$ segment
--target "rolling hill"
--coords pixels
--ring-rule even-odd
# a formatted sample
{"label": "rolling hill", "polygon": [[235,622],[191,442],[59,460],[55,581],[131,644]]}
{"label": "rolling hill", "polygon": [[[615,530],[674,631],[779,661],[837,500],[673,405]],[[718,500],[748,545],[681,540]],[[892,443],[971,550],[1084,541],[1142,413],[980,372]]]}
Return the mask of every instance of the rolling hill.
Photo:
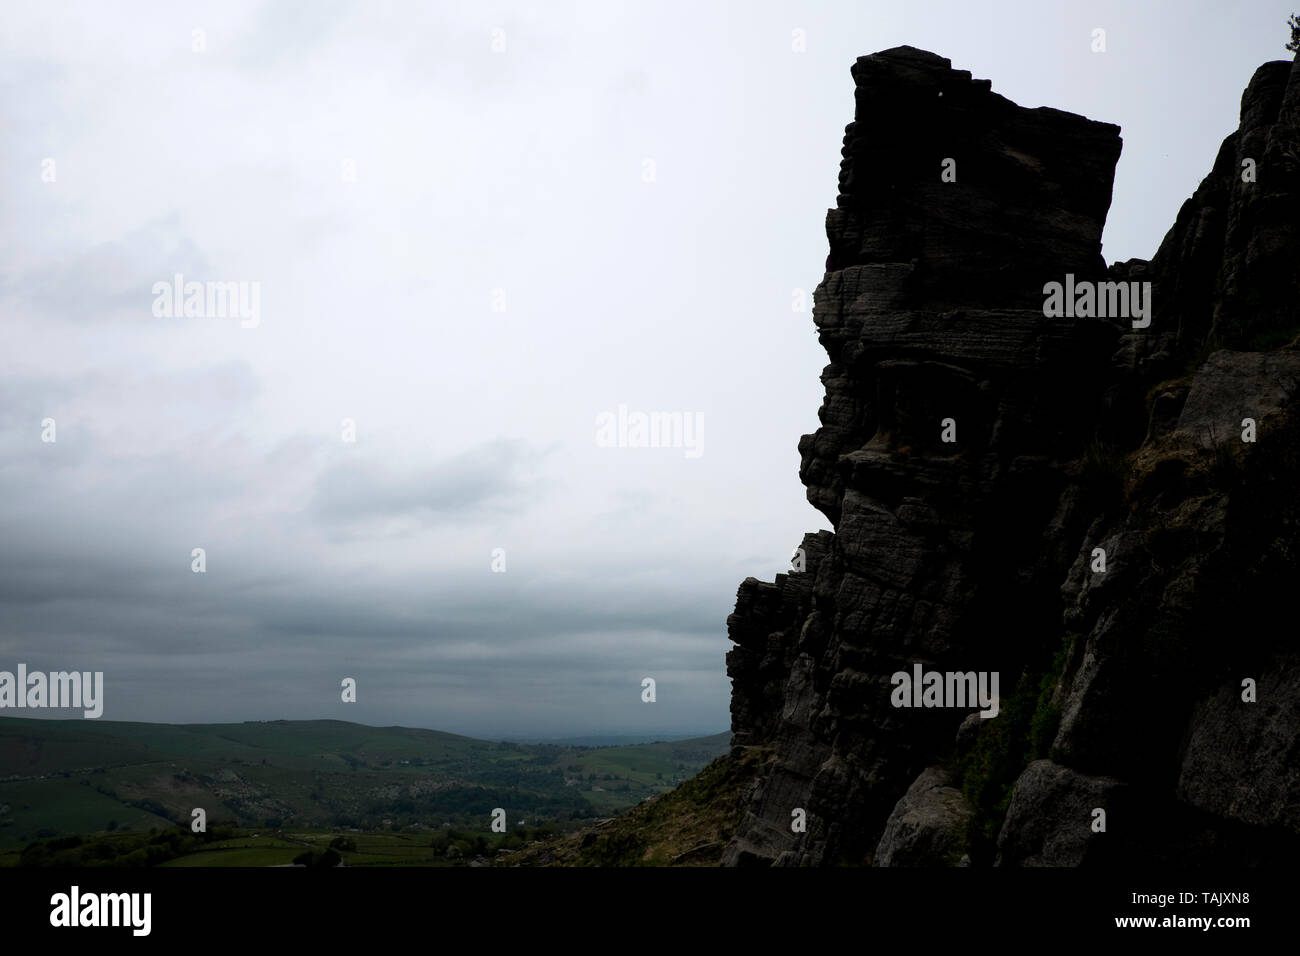
{"label": "rolling hill", "polygon": [[501,743],[416,728],[367,726],[334,720],[179,725],[75,720],[63,721],[8,717],[0,719],[0,847],[19,848],[31,842],[108,833],[137,833],[179,825],[188,833],[193,808],[204,808],[209,826],[269,829],[383,831],[404,835],[449,828],[487,832],[492,809],[505,808],[510,827],[548,823],[563,831],[628,808],[689,778],[729,747],[730,735],[613,747]]}

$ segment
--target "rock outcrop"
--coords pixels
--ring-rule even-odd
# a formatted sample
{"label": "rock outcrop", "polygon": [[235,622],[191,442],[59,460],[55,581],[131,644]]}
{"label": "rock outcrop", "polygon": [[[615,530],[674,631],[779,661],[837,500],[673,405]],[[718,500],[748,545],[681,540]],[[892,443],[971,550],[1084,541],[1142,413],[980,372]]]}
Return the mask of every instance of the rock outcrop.
{"label": "rock outcrop", "polygon": [[929,866],[939,862],[957,866],[970,861],[963,852],[971,811],[961,792],[952,787],[947,772],[937,766],[926,770],[912,785],[894,809],[886,823],[884,833],[875,851],[875,860],[878,866]]}
{"label": "rock outcrop", "polygon": [[[859,59],[854,66],[856,114],[845,133],[836,209],[828,211],[829,270],[815,294],[814,323],[829,357],[819,429],[799,442],[806,495],[836,529],[804,537],[792,573],[742,583],[729,620],[734,756],[760,746],[771,758],[743,798],[743,816],[722,857],[727,865],[1100,865],[1145,862],[1252,863],[1285,858],[1300,848],[1300,673],[1283,611],[1300,567],[1300,514],[1290,490],[1300,464],[1300,125],[1300,71],[1285,61],[1260,67],[1242,98],[1241,122],[1151,261],[1103,262],[1100,243],[1121,143],[1117,127],[1052,109],[1022,109],[936,55],[904,46]],[[970,717],[980,706],[895,707],[893,673],[927,671],[1000,675],[998,716]],[[1109,315],[1081,307],[1045,315],[1046,284],[1095,285]],[[1254,680],[1255,703],[1242,699],[1245,679]]]}

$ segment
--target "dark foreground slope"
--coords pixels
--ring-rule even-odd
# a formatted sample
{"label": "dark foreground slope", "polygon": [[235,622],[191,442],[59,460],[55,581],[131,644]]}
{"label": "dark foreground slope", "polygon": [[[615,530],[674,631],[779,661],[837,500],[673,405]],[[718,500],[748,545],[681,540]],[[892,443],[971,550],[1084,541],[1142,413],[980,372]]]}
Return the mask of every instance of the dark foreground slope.
{"label": "dark foreground slope", "polygon": [[734,833],[742,813],[748,791],[763,772],[768,756],[761,747],[753,747],[733,756],[717,758],[697,775],[666,794],[652,797],[627,812],[555,839],[535,841],[521,850],[499,855],[494,862],[500,866],[596,866],[600,867],[663,866],[717,866],[721,854]]}
{"label": "dark foreground slope", "polygon": [[[1119,128],[1050,109],[1021,109],[935,55],[903,46],[857,60],[855,121],[846,128],[837,207],[826,216],[832,262],[815,295],[814,321],[828,356],[820,429],[799,442],[807,496],[836,529],[805,537],[795,570],[771,583],[745,580],[730,620],[734,761],[758,747],[771,758],[742,797],[739,819],[719,857],[727,865],[987,865],[1258,864],[1292,859],[1300,846],[1300,655],[1287,612],[1300,576],[1295,486],[1300,475],[1300,306],[1300,69],[1284,61],[1261,66],[1242,98],[1241,121],[1152,260],[1104,265],[1099,246],[1120,146]],[[1000,714],[983,720],[971,709],[893,707],[890,676],[920,663],[926,670],[999,673]],[[1152,282],[1151,319],[1044,316],[1044,284],[1083,280]],[[942,181],[944,159],[955,159],[956,181]],[[1256,702],[1243,701],[1244,680],[1256,682]],[[952,419],[956,441],[942,441],[943,419]],[[1255,441],[1243,441],[1245,418],[1255,420]]]}

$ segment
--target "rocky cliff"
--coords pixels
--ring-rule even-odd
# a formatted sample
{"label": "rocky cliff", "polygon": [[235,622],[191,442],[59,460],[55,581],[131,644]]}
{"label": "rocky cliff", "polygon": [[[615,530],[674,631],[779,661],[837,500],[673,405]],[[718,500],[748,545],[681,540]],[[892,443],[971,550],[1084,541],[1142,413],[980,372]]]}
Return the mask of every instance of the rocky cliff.
{"label": "rocky cliff", "polygon": [[[722,859],[727,865],[1018,865],[1263,863],[1290,859],[1300,847],[1300,648],[1288,613],[1300,570],[1300,511],[1293,490],[1300,458],[1300,67],[1283,61],[1260,66],[1242,98],[1240,123],[1150,262],[1104,263],[1100,242],[1121,144],[1118,127],[1049,108],[1022,109],[937,55],[902,46],[854,63],[856,116],[845,132],[836,208],[828,211],[829,270],[815,293],[814,324],[829,358],[819,429],[799,442],[806,495],[836,529],[804,537],[790,572],[769,583],[746,579],[729,620],[734,759],[762,760]],[[980,717],[978,704],[899,707],[893,674],[921,672],[999,676],[997,716]],[[1049,316],[1045,286],[1097,290]]]}

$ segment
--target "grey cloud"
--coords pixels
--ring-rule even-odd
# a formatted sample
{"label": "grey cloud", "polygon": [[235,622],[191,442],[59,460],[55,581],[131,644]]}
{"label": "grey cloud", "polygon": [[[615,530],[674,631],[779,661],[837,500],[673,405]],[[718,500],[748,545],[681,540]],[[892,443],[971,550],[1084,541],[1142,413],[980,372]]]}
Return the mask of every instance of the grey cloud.
{"label": "grey cloud", "polygon": [[521,441],[500,440],[485,443],[443,461],[429,469],[413,474],[401,473],[372,462],[340,462],[327,469],[317,481],[312,508],[329,520],[356,521],[370,517],[414,513],[438,515],[464,515],[487,507],[514,510],[535,497],[538,488],[529,482],[526,472],[536,467],[546,453],[531,449]]}
{"label": "grey cloud", "polygon": [[179,234],[179,218],[173,215],[158,220],[119,239],[95,244],[88,248],[71,250],[63,258],[29,274],[12,279],[5,284],[4,293],[11,309],[21,302],[35,309],[45,318],[78,323],[109,320],[157,321],[152,313],[154,282],[172,282],[175,274],[183,274],[187,281],[218,279],[205,255],[189,237]]}
{"label": "grey cloud", "polygon": [[[107,716],[148,721],[332,717],[475,734],[719,730],[728,723],[725,622],[741,578],[784,570],[803,533],[825,526],[798,482],[798,435],[815,430],[825,357],[808,314],[791,314],[791,288],[810,293],[823,273],[825,208],[834,204],[839,144],[854,103],[849,68],[857,55],[905,42],[934,50],[1019,102],[1041,101],[1124,125],[1127,143],[1105,241],[1108,256],[1150,255],[1236,118],[1237,96],[1261,57],[1239,12],[1208,13],[1177,28],[1220,38],[1201,80],[1222,93],[1207,105],[1180,80],[1178,50],[1136,12],[1106,26],[1128,39],[1097,84],[1084,21],[1075,53],[1019,24],[1043,4],[954,8],[938,18],[918,4],[872,15],[867,47],[861,5],[834,1],[790,22],[788,5],[758,2],[738,19],[724,6],[663,9],[592,2],[489,10],[473,3],[228,4],[193,23],[156,8],[49,2],[4,10],[3,116],[10,139],[0,197],[0,661],[106,670]],[[633,408],[705,409],[709,424],[701,460],[594,447],[594,413],[625,401]],[[195,280],[261,280],[264,320],[256,330],[151,317],[152,285],[179,272]],[[361,680],[356,709],[340,708],[336,687],[345,667]],[[988,65],[990,33],[1021,55]],[[659,705],[640,704],[641,675],[659,679]],[[59,158],[58,185],[38,181],[43,155]],[[56,416],[60,442],[42,446],[38,423]],[[208,573],[189,572],[191,547],[208,548]],[[338,420],[357,418],[358,443],[340,443]],[[208,53],[189,53],[192,27],[208,30]],[[792,27],[807,29],[808,54],[789,52]],[[491,573],[490,550],[505,547],[509,571]],[[341,181],[342,158],[357,159],[358,181]],[[494,26],[506,29],[507,53],[491,53]],[[658,162],[658,182],[641,181],[644,157]],[[490,310],[495,287],[507,290],[509,311]]]}

